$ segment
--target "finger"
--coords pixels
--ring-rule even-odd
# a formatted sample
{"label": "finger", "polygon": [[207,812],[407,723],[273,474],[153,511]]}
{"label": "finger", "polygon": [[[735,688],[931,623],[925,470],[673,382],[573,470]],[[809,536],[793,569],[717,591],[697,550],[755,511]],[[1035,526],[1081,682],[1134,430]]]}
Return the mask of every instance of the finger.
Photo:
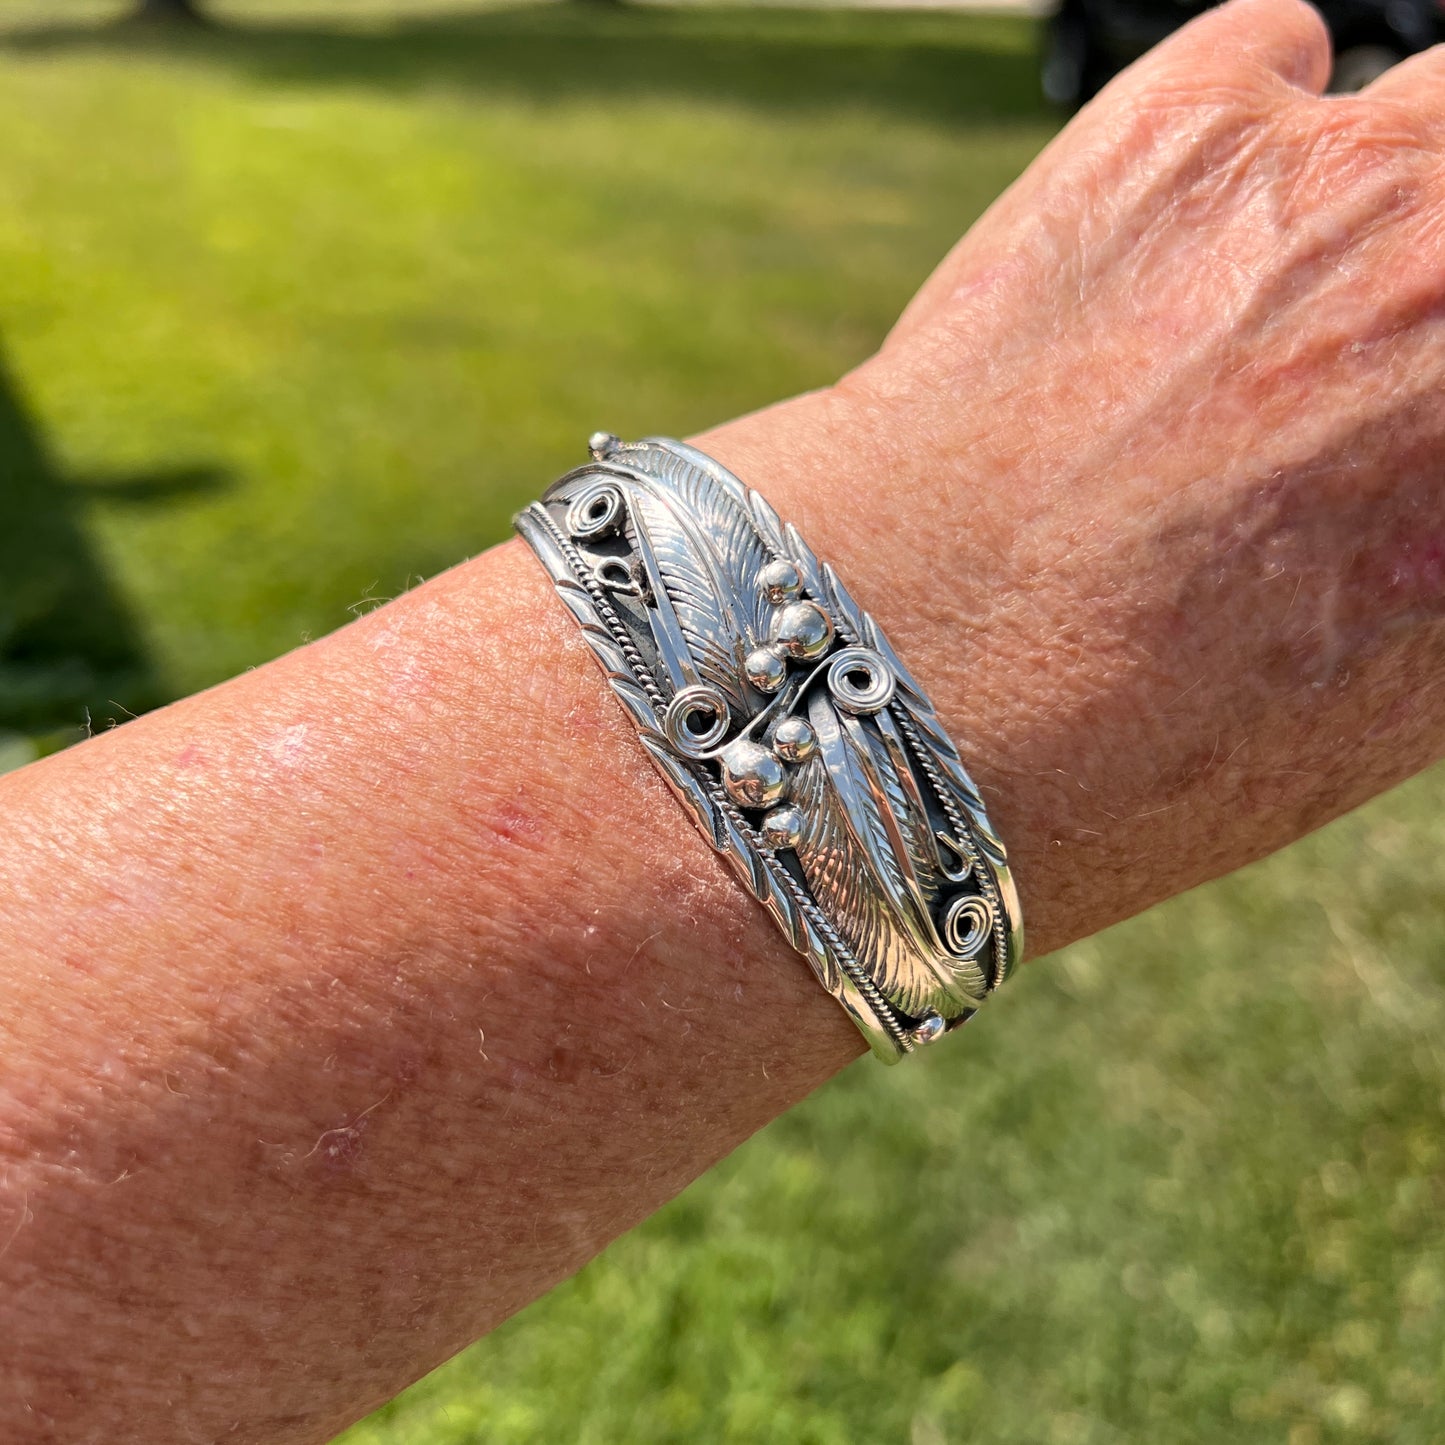
{"label": "finger", "polygon": [[1318,11],[1301,0],[1231,0],[1190,22],[1163,43],[1142,64],[1149,69],[1167,69],[1201,82],[1238,79],[1241,61],[1249,62],[1314,96],[1322,93],[1331,72],[1331,49],[1328,29]]}
{"label": "finger", "polygon": [[1423,117],[1440,117],[1445,99],[1445,45],[1437,45],[1412,56],[1393,67],[1359,92],[1361,97],[1373,100],[1387,100],[1418,110]]}

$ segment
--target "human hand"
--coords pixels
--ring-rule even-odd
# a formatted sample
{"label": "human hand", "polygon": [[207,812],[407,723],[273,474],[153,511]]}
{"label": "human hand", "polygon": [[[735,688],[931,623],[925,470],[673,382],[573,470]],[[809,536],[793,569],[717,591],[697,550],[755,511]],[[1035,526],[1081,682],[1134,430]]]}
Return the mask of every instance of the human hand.
{"label": "human hand", "polygon": [[1352,98],[1319,97],[1329,72],[1328,36],[1316,13],[1295,0],[1238,0],[1195,21],[1107,88],[967,235],[918,294],[879,353],[831,392],[794,403],[802,434],[856,485],[830,490],[802,460],[781,468],[751,441],[752,418],[703,440],[765,491],[778,488],[884,622],[934,690],[1011,849],[1034,948],[1047,950],[1271,851],[1422,767],[1441,752],[1445,719],[1432,704],[1445,658],[1445,501],[1437,479],[1445,454],[1445,165],[1445,52],[1427,51]]}

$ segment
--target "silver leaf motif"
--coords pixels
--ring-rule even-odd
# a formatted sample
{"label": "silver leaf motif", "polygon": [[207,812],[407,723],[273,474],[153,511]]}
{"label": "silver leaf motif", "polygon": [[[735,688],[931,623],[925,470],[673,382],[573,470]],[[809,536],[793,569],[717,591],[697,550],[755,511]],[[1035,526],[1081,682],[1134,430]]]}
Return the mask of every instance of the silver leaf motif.
{"label": "silver leaf motif", "polygon": [[854,719],[841,715],[820,695],[810,705],[810,720],[818,739],[818,750],[797,772],[791,794],[806,823],[795,852],[809,885],[839,932],[858,957],[869,959],[881,991],[911,1016],[949,1010],[962,983],[980,1001],[985,991],[981,971],[948,964],[926,904],[937,897],[940,875],[932,849],[919,837],[927,820],[916,816],[891,766],[876,755],[862,726]]}
{"label": "silver leaf motif", "polygon": [[747,710],[740,663],[736,653],[738,626],[707,552],[699,550],[691,521],[667,500],[640,486],[628,498],[640,548],[668,635],[662,655],[676,690],[696,681],[709,681],[722,691],[735,717]]}

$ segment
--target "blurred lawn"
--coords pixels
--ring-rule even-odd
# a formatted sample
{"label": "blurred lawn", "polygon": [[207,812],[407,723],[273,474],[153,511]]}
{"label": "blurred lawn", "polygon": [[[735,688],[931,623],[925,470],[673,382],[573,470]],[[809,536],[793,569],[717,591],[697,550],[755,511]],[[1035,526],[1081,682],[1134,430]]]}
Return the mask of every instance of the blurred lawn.
{"label": "blurred lawn", "polygon": [[868,351],[946,244],[1025,163],[1049,130],[1035,106],[1029,28],[1009,21],[551,6],[337,30],[260,22],[187,38],[60,26],[14,30],[0,57],[0,454],[23,479],[0,504],[0,664],[10,682],[0,726],[30,732],[90,710],[97,721],[218,680],[337,625],[350,606],[393,593],[503,535],[515,508],[582,453],[592,428],[682,433],[835,376]]}
{"label": "blurred lawn", "polygon": [[[31,743],[202,686],[278,653],[503,535],[511,510],[578,455],[593,426],[680,433],[834,376],[867,353],[930,265],[1051,132],[1035,100],[1031,27],[1022,21],[931,15],[528,8],[380,23],[382,4],[228,4],[228,33],[166,39],[83,28],[114,5],[0,3],[0,346],[0,757],[19,760]],[[571,1283],[345,1436],[349,1445],[712,1442],[1102,1445],[1106,1442],[1436,1442],[1444,1438],[1445,995],[1436,962],[1445,934],[1438,775],[1421,781],[1279,858],[1025,972],[956,1044],[895,1071],[860,1066],[762,1135]]]}

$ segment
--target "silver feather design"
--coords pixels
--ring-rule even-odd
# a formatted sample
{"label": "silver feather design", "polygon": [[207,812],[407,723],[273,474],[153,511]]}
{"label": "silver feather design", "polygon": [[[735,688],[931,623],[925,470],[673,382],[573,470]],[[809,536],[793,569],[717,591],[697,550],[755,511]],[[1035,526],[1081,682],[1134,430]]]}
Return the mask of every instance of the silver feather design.
{"label": "silver feather design", "polygon": [[684,450],[658,447],[650,460],[650,468],[662,483],[660,494],[674,496],[688,515],[698,520],[721,581],[740,601],[738,621],[755,647],[765,639],[771,617],[771,607],[760,586],[760,572],[775,555],[781,555],[781,547],[770,548],[750,515],[746,495],[737,487],[729,487],[710,470],[695,464]]}
{"label": "silver feather design", "polygon": [[875,756],[875,767],[885,795],[896,849],[908,862],[904,877],[929,924],[944,878],[941,862],[918,785],[909,766],[904,742],[887,709],[874,715],[873,722],[878,731],[879,740],[876,744],[865,730],[856,731]]}
{"label": "silver feather design", "polygon": [[708,476],[673,456],[671,469],[682,474],[666,488],[648,477],[639,477],[628,490],[635,539],[655,594],[676,625],[669,668],[674,689],[697,679],[720,688],[737,718],[750,711],[744,658],[765,637],[769,608],[758,578],[771,557],[743,508]]}
{"label": "silver feather design", "polygon": [[927,907],[937,896],[941,877],[926,832],[926,816],[914,803],[886,755],[880,755],[856,720],[838,714],[827,697],[819,694],[809,704],[809,720],[818,739],[817,752],[795,772],[791,794],[805,822],[795,853],[810,888],[836,929],[893,1005],[916,1017],[928,1012],[956,1013],[961,999],[983,994],[983,979],[978,967],[946,956]]}
{"label": "silver feather design", "polygon": [[634,538],[651,584],[670,647],[662,648],[673,690],[699,680],[715,684],[723,693],[736,717],[746,711],[741,676],[734,643],[737,633],[735,621],[706,549],[698,546],[691,527],[666,499],[639,485],[628,490]]}

